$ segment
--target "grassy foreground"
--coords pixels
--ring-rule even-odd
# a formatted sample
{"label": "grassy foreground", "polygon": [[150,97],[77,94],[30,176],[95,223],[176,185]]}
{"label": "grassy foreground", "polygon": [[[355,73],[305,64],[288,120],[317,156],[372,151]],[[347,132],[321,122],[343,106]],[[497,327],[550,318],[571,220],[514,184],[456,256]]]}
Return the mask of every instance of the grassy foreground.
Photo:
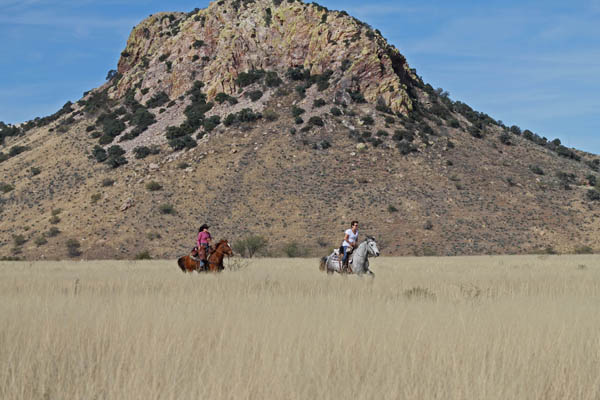
{"label": "grassy foreground", "polygon": [[600,256],[514,256],[502,257],[412,258],[377,258],[370,263],[376,279],[327,275],[319,271],[316,259],[256,259],[238,271],[212,275],[182,275],[174,261],[0,263],[0,399],[294,399],[598,399],[600,395]]}

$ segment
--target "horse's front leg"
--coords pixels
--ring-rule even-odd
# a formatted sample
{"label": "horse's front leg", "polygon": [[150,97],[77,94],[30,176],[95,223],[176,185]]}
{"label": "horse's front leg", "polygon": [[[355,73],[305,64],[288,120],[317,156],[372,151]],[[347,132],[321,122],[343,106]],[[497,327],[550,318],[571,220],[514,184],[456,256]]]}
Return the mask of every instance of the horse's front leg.
{"label": "horse's front leg", "polygon": [[369,268],[369,262],[368,257],[365,263],[365,273],[369,276],[373,278],[375,275]]}

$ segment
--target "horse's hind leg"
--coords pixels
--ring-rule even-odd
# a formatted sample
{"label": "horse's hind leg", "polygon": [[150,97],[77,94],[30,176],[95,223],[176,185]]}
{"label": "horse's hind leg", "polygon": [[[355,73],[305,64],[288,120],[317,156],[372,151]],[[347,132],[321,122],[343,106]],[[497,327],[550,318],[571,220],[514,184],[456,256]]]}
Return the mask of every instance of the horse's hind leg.
{"label": "horse's hind leg", "polygon": [[186,269],[184,259],[182,256],[181,258],[179,258],[177,262],[178,264],[178,265],[182,271],[182,272],[186,273],[187,272]]}

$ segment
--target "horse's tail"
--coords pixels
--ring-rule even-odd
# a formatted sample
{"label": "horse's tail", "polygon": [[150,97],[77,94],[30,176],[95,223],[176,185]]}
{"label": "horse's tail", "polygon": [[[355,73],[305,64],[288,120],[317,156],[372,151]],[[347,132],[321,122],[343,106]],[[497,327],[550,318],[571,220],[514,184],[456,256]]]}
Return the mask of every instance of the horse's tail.
{"label": "horse's tail", "polygon": [[327,263],[327,257],[322,257],[320,261],[319,268],[320,271],[326,271],[327,267],[326,265]]}
{"label": "horse's tail", "polygon": [[180,257],[177,261],[178,265],[182,271],[183,272],[185,273],[186,271],[184,257]]}

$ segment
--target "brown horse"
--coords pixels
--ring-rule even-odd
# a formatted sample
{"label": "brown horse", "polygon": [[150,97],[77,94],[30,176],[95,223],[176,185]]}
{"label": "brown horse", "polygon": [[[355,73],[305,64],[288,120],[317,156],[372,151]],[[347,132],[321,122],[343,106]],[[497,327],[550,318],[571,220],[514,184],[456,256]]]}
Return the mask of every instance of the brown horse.
{"label": "brown horse", "polygon": [[219,272],[224,269],[223,260],[225,255],[232,256],[233,252],[227,240],[221,240],[216,245],[214,249],[208,257],[208,266],[205,266],[205,269],[201,269],[199,259],[193,259],[189,254],[178,259],[178,265],[183,272],[194,272],[192,271],[201,272],[206,271],[215,272]]}

